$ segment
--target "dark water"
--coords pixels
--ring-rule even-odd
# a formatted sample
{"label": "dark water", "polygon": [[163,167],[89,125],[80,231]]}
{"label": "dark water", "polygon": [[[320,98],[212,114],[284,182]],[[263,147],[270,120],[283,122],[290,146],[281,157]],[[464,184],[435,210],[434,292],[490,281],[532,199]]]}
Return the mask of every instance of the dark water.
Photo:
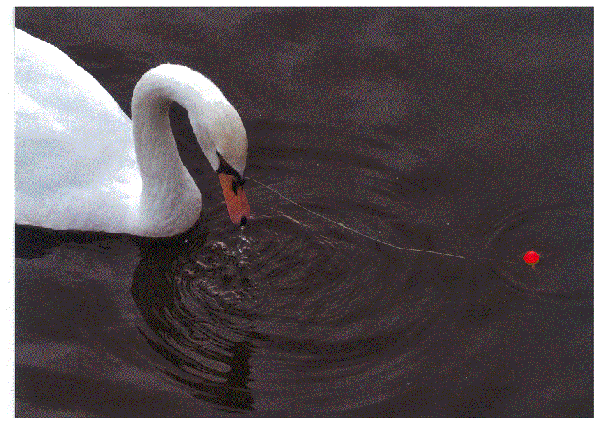
{"label": "dark water", "polygon": [[[193,144],[183,109],[172,108],[172,123],[183,159],[202,190],[205,204],[202,219],[186,234],[167,240],[145,240],[124,235],[86,234],[16,227],[16,416],[207,417],[230,416],[350,417],[461,416],[592,416],[592,331],[591,74],[591,56],[590,9],[470,11],[386,9],[355,12],[291,10],[287,12],[236,9],[155,11],[147,18],[138,10],[17,9],[16,25],[61,46],[96,76],[127,111],[128,87],[153,63],[197,56],[198,68],[230,89],[249,134],[248,197],[255,216],[243,230],[228,223],[216,177]],[[214,65],[202,43],[238,61]],[[542,256],[535,269],[523,263],[522,255],[533,248]],[[159,34],[172,38],[158,50],[142,46]],[[103,53],[92,59],[82,46],[90,33],[97,42],[91,48]],[[297,22],[298,32],[282,33],[281,22]],[[245,80],[254,75],[261,90]],[[211,39],[216,27],[222,39]]]}

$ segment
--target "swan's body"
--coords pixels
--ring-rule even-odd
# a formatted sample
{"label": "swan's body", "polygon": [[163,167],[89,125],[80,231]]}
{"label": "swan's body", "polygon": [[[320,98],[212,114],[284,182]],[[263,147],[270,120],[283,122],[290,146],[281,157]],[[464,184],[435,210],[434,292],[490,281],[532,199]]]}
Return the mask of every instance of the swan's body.
{"label": "swan's body", "polygon": [[[58,49],[17,29],[15,35],[15,214],[17,223],[61,230],[82,230],[132,234],[155,237],[171,236],[185,231],[197,221],[201,210],[201,194],[181,160],[170,128],[168,113],[170,103],[175,100],[187,109],[194,132],[204,153],[215,170],[221,165],[218,153],[229,166],[229,178],[241,178],[246,164],[246,133],[239,115],[214,84],[202,75],[183,66],[165,64],[148,71],[135,86],[132,103],[132,123],[103,87],[89,74]],[[237,223],[249,212],[245,196],[240,200],[235,186],[235,199],[242,201],[237,206],[228,204],[232,220]]]}

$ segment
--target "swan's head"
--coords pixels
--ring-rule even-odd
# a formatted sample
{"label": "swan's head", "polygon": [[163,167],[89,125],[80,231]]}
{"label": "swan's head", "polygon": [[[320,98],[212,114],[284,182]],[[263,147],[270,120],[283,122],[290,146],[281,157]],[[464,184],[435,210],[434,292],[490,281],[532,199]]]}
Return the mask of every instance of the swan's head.
{"label": "swan's head", "polygon": [[250,208],[243,187],[245,180],[243,176],[246,165],[247,151],[247,141],[246,132],[240,117],[233,107],[223,98],[216,99],[209,113],[205,108],[205,113],[194,129],[203,150],[213,168],[218,174],[230,217],[233,223],[237,225],[244,225],[250,216]]}

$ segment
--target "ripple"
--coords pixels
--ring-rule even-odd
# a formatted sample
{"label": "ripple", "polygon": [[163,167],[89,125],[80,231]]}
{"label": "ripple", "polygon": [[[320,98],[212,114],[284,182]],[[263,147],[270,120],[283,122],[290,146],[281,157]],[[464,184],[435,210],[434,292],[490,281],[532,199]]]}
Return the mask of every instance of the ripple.
{"label": "ripple", "polygon": [[[541,299],[554,300],[584,301],[591,299],[592,287],[592,213],[590,208],[574,204],[547,206],[527,210],[511,216],[500,223],[488,242],[488,247],[496,253],[495,272],[504,278],[511,287],[523,293],[534,294]],[[540,254],[540,262],[533,267],[526,265],[522,259],[525,252],[533,249]]]}
{"label": "ripple", "polygon": [[[336,387],[348,395],[340,405],[317,405],[320,410],[343,410],[371,403],[370,392],[362,390],[363,381],[385,381],[385,398],[405,391],[412,380],[413,369],[424,362],[423,349],[429,349],[428,344],[419,342],[432,324],[440,320],[440,304],[445,295],[435,281],[454,281],[452,275],[461,272],[452,258],[433,258],[402,252],[372,243],[338,228],[316,229],[284,215],[258,217],[242,230],[211,221],[206,239],[198,240],[189,251],[176,253],[165,268],[162,288],[148,291],[161,294],[163,302],[152,306],[162,326],[155,325],[154,330],[160,339],[155,349],[176,366],[176,370],[167,372],[173,379],[190,388],[196,394],[207,391],[206,385],[219,385],[222,394],[208,400],[228,408],[249,410],[256,407],[261,410],[286,409],[289,401],[304,392],[312,391],[316,402],[321,398],[335,398]],[[245,401],[232,406],[227,399],[232,392]],[[282,401],[268,397],[273,388],[282,386],[277,395]],[[260,399],[251,399],[251,393],[260,393]]]}

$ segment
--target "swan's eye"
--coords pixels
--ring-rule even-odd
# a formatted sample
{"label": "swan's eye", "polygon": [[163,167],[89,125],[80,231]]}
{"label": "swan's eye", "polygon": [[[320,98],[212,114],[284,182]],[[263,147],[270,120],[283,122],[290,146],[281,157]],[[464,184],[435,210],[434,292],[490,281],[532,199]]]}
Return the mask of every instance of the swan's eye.
{"label": "swan's eye", "polygon": [[220,161],[219,167],[216,172],[225,174],[233,176],[232,182],[232,186],[231,187],[233,192],[237,195],[237,188],[243,186],[246,180],[233,168],[224,160],[217,151],[217,155]]}

